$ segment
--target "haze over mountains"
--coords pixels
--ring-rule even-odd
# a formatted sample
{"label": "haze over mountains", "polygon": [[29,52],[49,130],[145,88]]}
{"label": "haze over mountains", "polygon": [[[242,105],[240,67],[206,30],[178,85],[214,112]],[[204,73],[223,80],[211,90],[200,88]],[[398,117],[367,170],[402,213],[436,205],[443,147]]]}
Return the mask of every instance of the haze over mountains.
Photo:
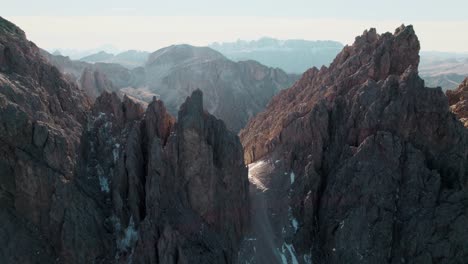
{"label": "haze over mountains", "polygon": [[78,60],[91,63],[101,62],[110,63],[116,63],[128,68],[133,68],[141,66],[146,62],[150,53],[149,52],[132,50],[127,50],[129,51],[122,52],[115,55],[107,52],[103,51],[83,57]]}
{"label": "haze over mountains", "polygon": [[[412,26],[401,25],[392,32],[379,34],[373,27],[357,36],[353,44],[342,48],[327,66],[311,67],[299,76],[252,60],[234,61],[212,48],[187,45],[173,45],[151,53],[127,52],[127,56],[99,53],[87,57],[88,62],[46,52],[27,39],[24,31],[0,16],[0,263],[151,263],[174,264],[202,263],[239,264],[264,263],[280,264],[397,263],[465,263],[468,257],[468,79],[464,80],[454,92],[429,87],[420,76],[422,69],[436,77],[459,70],[464,60],[443,58],[447,69],[438,73],[436,60],[430,60],[423,66],[419,40]],[[269,45],[247,43],[281,50],[285,45],[273,40]],[[139,66],[120,65],[120,58]],[[303,67],[302,58],[296,60]]]}
{"label": "haze over mountains", "polygon": [[309,68],[314,66],[319,68],[323,65],[328,66],[332,61],[336,55],[343,47],[341,43],[334,41],[318,41],[296,40],[281,40],[265,37],[255,41],[247,41],[239,40],[236,42],[214,43],[209,46],[220,52],[230,59],[237,61],[246,60],[255,60],[271,67],[277,67],[291,73],[301,74]]}
{"label": "haze over mountains", "polygon": [[421,58],[421,63],[419,70],[421,75],[426,82],[426,86],[433,87],[440,86],[445,90],[451,89],[452,90],[458,87],[458,86],[468,74],[468,54],[464,53],[431,52],[423,52]]}
{"label": "haze over mountains", "polygon": [[[230,130],[237,132],[245,126],[249,118],[264,109],[270,98],[282,89],[289,87],[299,76],[288,74],[280,69],[266,67],[255,61],[234,62],[229,60],[220,53],[208,47],[196,47],[188,45],[174,45],[157,51],[149,55],[143,66],[130,69],[124,67],[116,63],[107,63],[99,62],[92,64],[79,61],[72,61],[64,57],[45,54],[51,63],[57,66],[61,71],[72,75],[71,79],[80,84],[84,90],[89,91],[95,98],[103,91],[119,91],[145,102],[151,102],[155,96],[165,101],[169,112],[175,115],[187,96],[197,89],[202,90],[205,96],[204,105],[209,112],[225,121]],[[108,61],[108,58],[116,59],[123,56],[111,56],[101,53],[101,61]],[[145,54],[126,52],[139,58]],[[111,80],[112,85],[108,85],[105,79]]]}
{"label": "haze over mountains", "polygon": [[[239,40],[235,42],[214,43],[208,46],[218,51],[229,59],[235,61],[254,60],[262,64],[267,66],[281,69],[288,73],[301,74],[311,67],[315,67],[328,66],[343,47],[340,42],[328,40],[319,41],[297,40],[281,40],[266,37],[252,41]],[[426,86],[433,87],[441,86],[444,90],[455,89],[468,73],[468,54],[464,53],[426,51],[421,53],[421,64],[419,70],[421,75],[426,82]],[[116,63],[128,68],[133,68],[144,65],[150,53],[142,51],[129,50],[115,55],[104,51],[97,52],[78,59],[82,61],[93,63],[99,62]]]}

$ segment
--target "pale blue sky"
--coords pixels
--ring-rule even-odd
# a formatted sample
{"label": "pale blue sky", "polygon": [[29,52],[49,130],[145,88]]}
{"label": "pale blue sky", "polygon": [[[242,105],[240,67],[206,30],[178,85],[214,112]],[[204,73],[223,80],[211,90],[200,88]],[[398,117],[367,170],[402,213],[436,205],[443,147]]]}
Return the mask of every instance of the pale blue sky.
{"label": "pale blue sky", "polygon": [[464,0],[425,0],[329,0],[234,0],[227,1],[215,0],[168,0],[164,1],[156,0],[85,0],[75,1],[53,0],[2,0],[2,15],[8,16],[29,15],[47,15],[51,16],[64,15],[134,15],[157,16],[178,16],[182,15],[201,16],[277,16],[319,18],[366,19],[409,20],[467,20],[468,1]]}
{"label": "pale blue sky", "polygon": [[129,49],[154,50],[171,44],[184,43],[199,45],[206,45],[214,41],[234,41],[238,39],[252,40],[267,36],[283,39],[293,38],[315,40],[332,39],[351,45],[355,36],[361,34],[363,30],[374,27],[380,32],[392,31],[401,24],[413,24],[420,39],[422,50],[432,50],[458,52],[468,52],[468,19],[468,0],[445,0],[441,1],[403,0],[383,1],[359,0],[322,0],[318,1],[312,0],[232,0],[228,1],[202,0],[181,1],[120,0],[109,1],[99,0],[62,1],[56,0],[1,0],[1,15],[23,28],[30,39],[40,46],[47,49],[61,48],[90,49],[109,44],[121,49]]}

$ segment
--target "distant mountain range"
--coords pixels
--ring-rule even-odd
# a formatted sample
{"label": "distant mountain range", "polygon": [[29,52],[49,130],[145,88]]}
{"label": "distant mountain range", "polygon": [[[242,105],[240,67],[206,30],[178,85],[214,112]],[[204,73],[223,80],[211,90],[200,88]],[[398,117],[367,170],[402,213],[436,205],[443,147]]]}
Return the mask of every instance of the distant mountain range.
{"label": "distant mountain range", "polygon": [[421,62],[419,68],[420,73],[422,78],[426,81],[426,85],[430,87],[435,87],[439,86],[443,88],[443,90],[455,89],[465,78],[468,74],[468,54],[466,53],[431,52],[421,52]]}
{"label": "distant mountain range", "polygon": [[[116,54],[104,51],[97,52],[83,57],[76,61],[60,55],[51,55],[47,53],[46,57],[74,82],[95,99],[104,91],[114,91],[131,96],[143,102],[151,102],[154,96],[159,97],[165,101],[170,113],[175,114],[185,98],[198,88],[205,93],[205,107],[211,113],[224,120],[231,130],[238,131],[245,126],[248,119],[264,109],[271,97],[281,90],[292,85],[299,76],[287,72],[302,72],[313,67],[328,66],[343,46],[340,42],[331,41],[281,40],[270,38],[264,38],[254,41],[240,41],[229,43],[215,43],[207,47],[196,47],[188,45],[175,45],[152,52],[130,50]],[[455,89],[468,74],[468,54],[440,52],[422,52],[419,70],[421,77],[425,80],[427,88],[440,86],[444,90]]]}
{"label": "distant mountain range", "polygon": [[255,60],[265,65],[272,67],[277,67],[291,73],[301,73],[314,66],[319,68],[323,65],[328,66],[343,47],[343,44],[336,41],[330,41],[286,40],[280,40],[266,37],[258,40],[250,41],[239,40],[235,42],[217,43],[210,44],[210,47],[224,54],[226,57],[235,61],[248,60]]}
{"label": "distant mountain range", "polygon": [[[155,96],[165,101],[168,111],[175,115],[187,96],[197,89],[201,90],[205,96],[204,107],[211,113],[224,121],[230,130],[237,132],[247,124],[248,119],[264,109],[271,98],[281,90],[289,87],[298,79],[298,75],[288,74],[281,69],[267,67],[255,61],[249,61],[235,62],[228,59],[220,53],[208,47],[196,47],[188,45],[173,45],[149,54],[141,52],[130,51],[116,55],[102,52],[83,58],[79,61],[74,61],[66,57],[43,52],[45,57],[71,80],[76,83],[92,97],[96,98],[104,91],[114,91],[131,96],[136,99],[145,102],[151,102]],[[122,61],[133,61],[136,66],[139,59],[141,67],[123,67]],[[143,62],[144,57],[148,58]]]}
{"label": "distant mountain range", "polygon": [[110,63],[117,63],[125,67],[129,68],[133,68],[141,66],[146,62],[150,53],[145,51],[129,50],[128,51],[122,52],[114,55],[114,54],[103,51],[89,55],[78,60],[91,63],[101,62]]}
{"label": "distant mountain range", "polygon": [[110,44],[106,44],[90,49],[80,49],[66,48],[62,48],[48,49],[47,51],[52,54],[55,55],[60,55],[64,56],[69,57],[74,60],[78,60],[79,59],[99,52],[104,51],[108,53],[116,54],[122,52],[121,50]]}
{"label": "distant mountain range", "polygon": [[[300,74],[310,68],[315,67],[319,68],[323,65],[328,66],[343,47],[341,43],[329,40],[319,41],[297,40],[281,40],[265,37],[258,40],[251,41],[239,40],[235,42],[214,43],[208,46],[219,52],[229,59],[235,61],[253,60],[267,66],[280,68],[286,72]],[[425,81],[428,87],[435,87],[439,86],[444,90],[455,89],[464,79],[468,74],[468,53],[462,53],[431,51],[425,51],[420,53],[421,59],[419,69],[421,76]],[[89,63],[111,63],[118,64],[130,69],[144,66],[151,52],[131,50],[122,52],[118,52],[111,45],[103,46],[101,51],[89,51],[57,50],[53,55],[71,54],[70,58]],[[80,54],[86,54],[81,57],[76,57]]]}

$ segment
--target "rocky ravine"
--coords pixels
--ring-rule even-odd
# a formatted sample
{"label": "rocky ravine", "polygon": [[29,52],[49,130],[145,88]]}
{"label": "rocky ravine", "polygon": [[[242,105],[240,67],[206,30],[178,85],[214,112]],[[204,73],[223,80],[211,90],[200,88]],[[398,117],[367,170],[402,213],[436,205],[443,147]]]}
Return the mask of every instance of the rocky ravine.
{"label": "rocky ravine", "polygon": [[[401,26],[393,33],[377,34],[374,28],[357,37],[353,45],[345,47],[328,68],[309,69],[295,85],[274,97],[265,111],[256,116],[240,134],[245,151],[245,161],[253,166],[265,168],[266,172],[255,172],[253,183],[263,188],[270,222],[275,233],[272,239],[276,246],[275,254],[288,263],[405,263],[464,263],[468,257],[468,132],[450,111],[447,98],[440,88],[426,88],[417,71],[419,60],[419,42],[412,27]],[[254,246],[260,246],[253,237],[250,242]],[[243,258],[253,260],[247,252]],[[263,175],[259,180],[255,175]]]}
{"label": "rocky ravine", "polygon": [[464,125],[466,127],[468,127],[468,78],[466,78],[459,86],[455,91],[447,90],[446,94],[448,98],[450,107],[452,111],[460,120]]}
{"label": "rocky ravine", "polygon": [[246,229],[249,211],[247,170],[244,165],[242,147],[237,136],[226,129],[224,123],[204,111],[202,93],[196,90],[181,107],[177,123],[160,100],[153,100],[146,110],[126,96],[122,101],[117,95],[105,92],[92,104],[83,91],[65,79],[57,69],[46,62],[35,45],[27,40],[23,31],[0,17],[0,261],[4,263],[233,263],[237,257],[239,243]]}

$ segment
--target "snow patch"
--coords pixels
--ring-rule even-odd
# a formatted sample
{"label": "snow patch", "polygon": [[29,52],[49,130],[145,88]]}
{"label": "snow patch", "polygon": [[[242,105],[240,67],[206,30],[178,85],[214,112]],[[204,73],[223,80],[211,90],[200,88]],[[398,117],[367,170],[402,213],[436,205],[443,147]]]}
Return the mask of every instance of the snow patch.
{"label": "snow patch", "polygon": [[294,229],[294,231],[297,231],[298,229],[298,222],[294,217],[291,219],[291,223]]}
{"label": "snow patch", "polygon": [[288,211],[289,219],[294,230],[294,232],[298,232],[297,231],[299,227],[299,224],[297,220],[293,215],[292,213],[292,209],[289,205]]}
{"label": "snow patch", "polygon": [[[288,244],[285,242],[284,242],[279,253],[283,264],[299,264],[299,263],[296,256],[295,250],[292,244]],[[290,262],[287,260],[290,259]]]}
{"label": "snow patch", "polygon": [[294,172],[291,172],[290,175],[290,180],[291,186],[295,181],[295,176]]}
{"label": "snow patch", "polygon": [[345,225],[345,220],[343,220],[342,222],[341,220],[339,227],[340,225],[340,229],[344,229],[343,228]]}
{"label": "snow patch", "polygon": [[258,161],[249,165],[249,172],[248,177],[250,182],[253,184],[259,189],[263,191],[266,191],[268,188],[258,179],[253,175],[257,175],[257,171],[261,171],[266,164],[267,166],[267,163],[265,161],[261,160],[259,161]]}
{"label": "snow patch", "polygon": [[109,183],[108,179],[105,177],[101,175],[98,176],[101,190],[102,191],[106,193],[109,193],[110,192]]}
{"label": "snow patch", "polygon": [[127,251],[132,248],[138,239],[138,232],[135,228],[135,224],[132,216],[130,219],[128,227],[125,229],[121,238],[117,240],[117,246],[119,250],[123,251]]}
{"label": "snow patch", "polygon": [[109,181],[104,175],[104,170],[98,163],[96,166],[96,173],[97,173],[100,186],[101,191],[107,193],[109,193],[110,192]]}
{"label": "snow patch", "polygon": [[118,160],[119,154],[119,152],[120,144],[116,143],[114,146],[113,151],[113,155],[114,163]]}
{"label": "snow patch", "polygon": [[99,120],[106,116],[107,115],[103,112],[99,112],[98,116],[97,116],[96,120]]}

